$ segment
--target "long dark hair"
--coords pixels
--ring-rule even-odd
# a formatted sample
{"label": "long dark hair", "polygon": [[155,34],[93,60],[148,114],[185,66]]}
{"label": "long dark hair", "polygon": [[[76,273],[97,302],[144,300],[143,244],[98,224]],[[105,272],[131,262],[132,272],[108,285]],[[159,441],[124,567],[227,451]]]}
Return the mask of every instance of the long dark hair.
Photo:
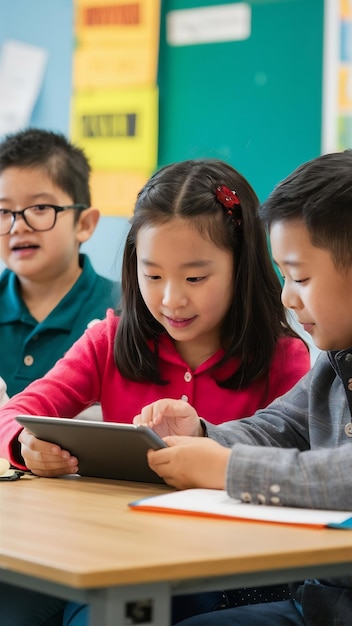
{"label": "long dark hair", "polygon": [[[180,162],[163,167],[149,180],[139,193],[125,246],[122,270],[122,305],[121,316],[115,340],[114,353],[116,365],[123,376],[133,381],[149,381],[163,385],[158,356],[158,338],[165,330],[149,311],[140,293],[137,276],[136,238],[141,227],[158,225],[180,218],[190,221],[205,239],[209,239],[220,248],[233,252],[234,296],[221,328],[221,344],[224,350],[224,355],[218,367],[233,357],[239,358],[240,366],[230,377],[217,383],[222,387],[237,389],[248,386],[252,381],[268,374],[270,365],[278,339],[284,335],[297,336],[287,322],[285,310],[281,302],[281,286],[270,257],[264,228],[257,214],[259,202],[254,191],[244,177],[228,164],[216,159],[201,159]],[[237,223],[217,198],[216,188],[223,185],[236,192],[240,200],[241,221]]]}

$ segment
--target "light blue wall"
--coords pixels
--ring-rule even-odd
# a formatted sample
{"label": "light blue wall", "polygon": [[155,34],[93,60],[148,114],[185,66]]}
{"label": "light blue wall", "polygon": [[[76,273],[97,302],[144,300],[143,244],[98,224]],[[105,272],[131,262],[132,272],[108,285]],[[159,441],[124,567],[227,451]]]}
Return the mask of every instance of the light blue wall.
{"label": "light blue wall", "polygon": [[[73,0],[0,0],[0,54],[2,44],[7,40],[12,39],[25,43],[43,47],[48,51],[48,62],[42,88],[31,119],[31,125],[68,134],[70,111],[73,38]],[[99,273],[115,278],[120,275],[121,250],[127,229],[127,220],[113,217],[102,217],[92,238],[82,249],[88,252],[94,266]]]}
{"label": "light blue wall", "polygon": [[71,67],[73,36],[73,15],[72,0],[0,0],[0,47],[7,39],[13,39],[25,43],[42,47],[48,51],[48,63],[42,90],[32,116],[32,125],[67,132],[69,121],[69,109],[71,86]]}

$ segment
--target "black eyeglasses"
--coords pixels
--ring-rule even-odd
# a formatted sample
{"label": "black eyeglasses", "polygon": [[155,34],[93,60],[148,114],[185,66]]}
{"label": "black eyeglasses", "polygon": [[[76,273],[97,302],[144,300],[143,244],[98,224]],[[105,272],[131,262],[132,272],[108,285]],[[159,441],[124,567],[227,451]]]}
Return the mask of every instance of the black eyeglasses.
{"label": "black eyeglasses", "polygon": [[88,208],[87,205],[81,204],[76,204],[64,206],[60,206],[47,204],[39,204],[37,205],[31,206],[19,211],[12,211],[8,209],[0,208],[0,236],[9,234],[18,216],[22,216],[25,222],[32,230],[42,232],[51,230],[55,225],[58,213],[71,209],[83,210]]}

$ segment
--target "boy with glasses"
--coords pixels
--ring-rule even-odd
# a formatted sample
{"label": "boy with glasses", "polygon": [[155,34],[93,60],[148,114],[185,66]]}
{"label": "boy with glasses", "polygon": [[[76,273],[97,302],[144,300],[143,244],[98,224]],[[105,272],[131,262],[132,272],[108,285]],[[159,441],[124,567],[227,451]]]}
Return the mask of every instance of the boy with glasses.
{"label": "boy with glasses", "polygon": [[107,308],[117,306],[120,295],[120,285],[96,274],[87,256],[79,252],[80,245],[91,237],[99,220],[99,210],[92,207],[89,186],[90,166],[82,150],[71,144],[62,134],[36,129],[28,129],[8,136],[0,143],[0,257],[7,267],[0,276],[0,341],[1,349],[0,374],[6,382],[9,396],[15,395],[35,379],[42,377],[71,346],[94,320],[104,318]]}

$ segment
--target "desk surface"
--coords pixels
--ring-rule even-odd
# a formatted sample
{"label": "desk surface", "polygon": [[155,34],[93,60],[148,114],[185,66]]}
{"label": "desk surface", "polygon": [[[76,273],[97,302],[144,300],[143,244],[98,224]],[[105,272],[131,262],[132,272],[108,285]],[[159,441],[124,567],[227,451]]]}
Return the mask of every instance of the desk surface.
{"label": "desk surface", "polygon": [[82,478],[50,479],[25,477],[15,482],[0,482],[0,568],[81,589],[176,580],[185,580],[257,571],[266,571],[329,564],[352,563],[352,531],[314,529],[281,525],[134,511],[128,508],[128,502],[168,490],[163,486]]}

